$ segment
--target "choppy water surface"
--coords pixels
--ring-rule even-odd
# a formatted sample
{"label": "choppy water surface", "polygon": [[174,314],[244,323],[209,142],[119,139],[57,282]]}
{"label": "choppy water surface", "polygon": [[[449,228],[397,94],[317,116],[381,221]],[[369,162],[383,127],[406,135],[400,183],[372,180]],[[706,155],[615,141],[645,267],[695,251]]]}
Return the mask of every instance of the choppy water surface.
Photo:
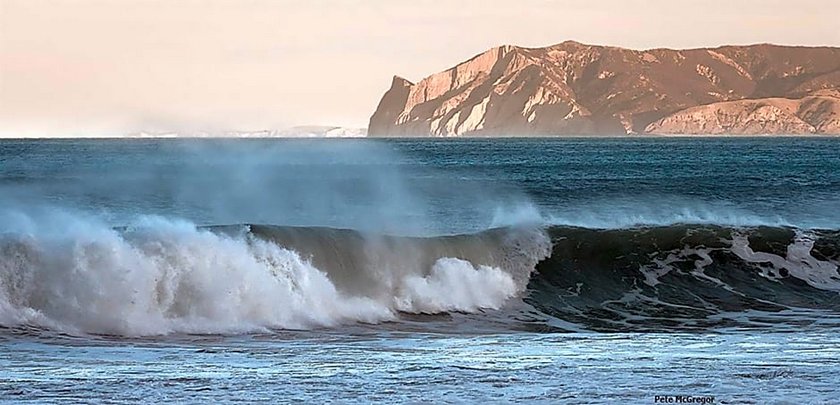
{"label": "choppy water surface", "polygon": [[317,141],[268,140],[0,140],[0,399],[8,401],[280,401],[533,402],[654,402],[657,396],[682,395],[718,403],[833,402],[840,349],[840,140],[811,138],[733,139],[645,139]]}
{"label": "choppy water surface", "polygon": [[484,402],[653,403],[654,395],[714,395],[717,403],[831,403],[836,400],[836,360],[840,353],[840,339],[833,333],[783,334],[554,334],[457,335],[379,332],[360,335],[341,333],[282,333],[231,338],[155,339],[140,341],[45,338],[17,338],[3,340],[1,395],[8,401],[64,399],[73,402],[96,398],[122,402],[309,401],[370,402]]}

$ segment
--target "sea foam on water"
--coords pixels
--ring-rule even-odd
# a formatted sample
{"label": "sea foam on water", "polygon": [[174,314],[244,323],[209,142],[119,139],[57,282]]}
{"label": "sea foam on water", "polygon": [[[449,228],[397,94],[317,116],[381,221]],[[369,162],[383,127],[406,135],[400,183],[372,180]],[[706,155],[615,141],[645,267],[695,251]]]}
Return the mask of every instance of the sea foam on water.
{"label": "sea foam on water", "polygon": [[124,229],[114,229],[90,219],[60,213],[41,219],[21,217],[21,231],[5,233],[0,244],[0,323],[6,326],[25,324],[74,332],[126,335],[142,335],[176,333],[231,333],[278,328],[305,329],[354,322],[375,323],[395,319],[398,312],[435,313],[450,311],[471,312],[486,308],[498,308],[525,288],[523,284],[517,285],[512,275],[497,267],[473,264],[462,258],[438,257],[427,271],[397,275],[375,295],[350,295],[339,290],[326,273],[295,251],[249,234],[227,234],[199,228],[190,222],[145,216]]}

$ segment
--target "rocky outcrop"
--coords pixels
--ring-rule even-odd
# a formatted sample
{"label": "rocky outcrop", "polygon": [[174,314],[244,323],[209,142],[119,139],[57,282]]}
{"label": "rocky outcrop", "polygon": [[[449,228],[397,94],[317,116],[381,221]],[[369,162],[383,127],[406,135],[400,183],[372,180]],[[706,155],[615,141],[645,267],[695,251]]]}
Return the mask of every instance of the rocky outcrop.
{"label": "rocky outcrop", "polygon": [[840,99],[831,97],[807,97],[797,100],[773,98],[715,103],[691,108],[678,112],[649,125],[646,129],[646,133],[657,134],[740,134],[749,135],[772,134],[840,134],[840,114]]}
{"label": "rocky outcrop", "polygon": [[684,50],[657,49],[642,51],[565,42],[551,47],[533,49],[510,46],[494,48],[452,68],[414,83],[396,76],[371,119],[368,130],[369,136],[484,136],[621,134],[625,133],[774,134],[838,133],[838,104],[840,100],[840,49],[762,45]]}

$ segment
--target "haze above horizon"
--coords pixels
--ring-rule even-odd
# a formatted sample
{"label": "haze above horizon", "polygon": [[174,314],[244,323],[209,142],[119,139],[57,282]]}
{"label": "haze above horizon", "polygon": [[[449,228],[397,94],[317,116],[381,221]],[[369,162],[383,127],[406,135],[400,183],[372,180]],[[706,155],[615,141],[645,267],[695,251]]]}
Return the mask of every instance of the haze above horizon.
{"label": "haze above horizon", "polygon": [[439,1],[387,2],[186,0],[177,2],[128,0],[119,3],[100,0],[54,1],[0,0],[0,136],[76,136],[151,131],[193,132],[200,131],[255,131],[310,124],[364,127],[395,74],[413,81],[447,68],[485,50],[503,44],[537,47],[573,40],[583,43],[641,49],[665,47],[678,49],[759,43],[813,46],[840,46],[840,31],[836,27],[836,15],[840,14],[840,2],[829,0],[757,0],[725,1],[605,0],[600,2],[531,0],[520,1],[466,0],[454,5]]}

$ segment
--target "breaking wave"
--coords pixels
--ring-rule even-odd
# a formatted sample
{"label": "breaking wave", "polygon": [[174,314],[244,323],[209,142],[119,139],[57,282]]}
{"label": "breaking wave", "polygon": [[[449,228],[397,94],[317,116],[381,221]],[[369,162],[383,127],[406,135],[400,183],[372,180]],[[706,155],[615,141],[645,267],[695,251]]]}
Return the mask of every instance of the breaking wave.
{"label": "breaking wave", "polygon": [[466,235],[427,237],[390,236],[342,229],[241,224],[209,227],[157,217],[145,217],[125,227],[113,228],[90,218],[65,215],[41,220],[19,219],[0,236],[0,325],[7,328],[32,327],[66,332],[138,336],[176,333],[235,333],[281,329],[307,329],[354,324],[399,326],[410,320],[445,320],[457,314],[507,330],[556,331],[699,331],[753,328],[840,327],[840,230],[802,230],[779,226],[738,227],[700,224],[601,229],[561,226],[509,226]]}
{"label": "breaking wave", "polygon": [[501,308],[509,299],[522,293],[537,262],[549,253],[548,239],[540,229],[504,229],[467,237],[405,238],[365,234],[349,230],[246,225],[200,228],[187,222],[148,217],[130,226],[116,229],[88,220],[66,217],[47,221],[49,228],[31,220],[23,230],[0,235],[0,326],[31,326],[70,332],[137,336],[173,333],[229,333],[273,329],[306,329],[352,323],[376,323],[398,319],[400,313],[474,312]]}

